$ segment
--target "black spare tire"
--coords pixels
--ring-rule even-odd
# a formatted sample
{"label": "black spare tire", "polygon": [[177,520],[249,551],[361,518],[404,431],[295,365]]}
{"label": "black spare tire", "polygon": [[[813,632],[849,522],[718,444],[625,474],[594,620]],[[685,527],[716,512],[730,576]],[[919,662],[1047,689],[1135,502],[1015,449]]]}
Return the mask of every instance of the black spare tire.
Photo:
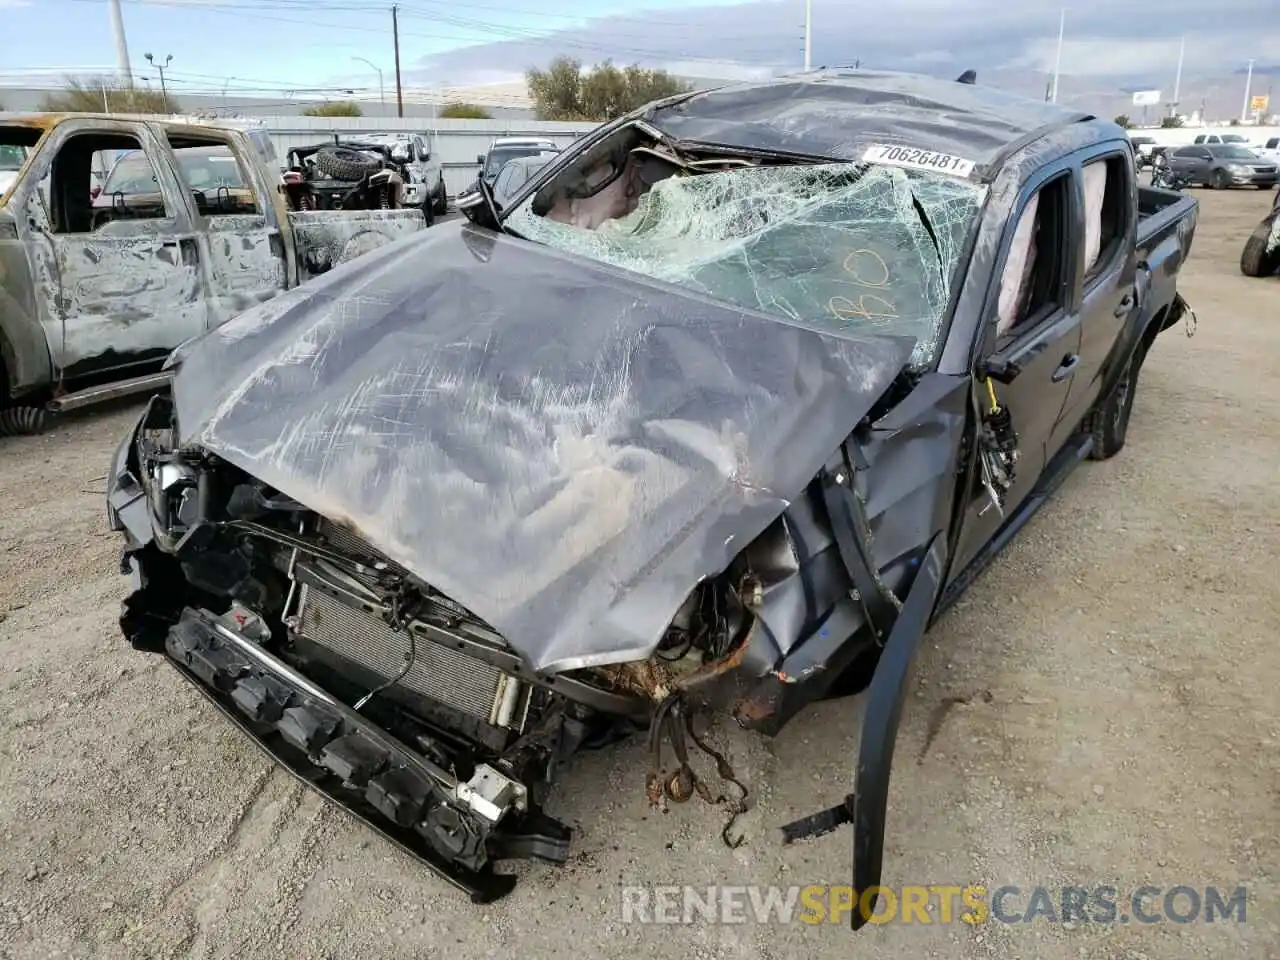
{"label": "black spare tire", "polygon": [[321,147],[314,155],[315,166],[325,174],[335,179],[349,181],[359,181],[381,168],[381,162],[359,151],[341,146],[334,145]]}

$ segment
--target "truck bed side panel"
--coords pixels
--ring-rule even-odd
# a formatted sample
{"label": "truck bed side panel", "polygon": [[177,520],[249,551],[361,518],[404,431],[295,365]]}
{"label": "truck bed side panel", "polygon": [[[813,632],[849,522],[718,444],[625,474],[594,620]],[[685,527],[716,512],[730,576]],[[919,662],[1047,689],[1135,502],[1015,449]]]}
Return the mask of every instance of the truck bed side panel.
{"label": "truck bed side panel", "polygon": [[303,279],[322,273],[378,247],[402,238],[426,227],[423,210],[414,208],[379,211],[329,211],[289,212],[289,218],[295,240],[299,265]]}

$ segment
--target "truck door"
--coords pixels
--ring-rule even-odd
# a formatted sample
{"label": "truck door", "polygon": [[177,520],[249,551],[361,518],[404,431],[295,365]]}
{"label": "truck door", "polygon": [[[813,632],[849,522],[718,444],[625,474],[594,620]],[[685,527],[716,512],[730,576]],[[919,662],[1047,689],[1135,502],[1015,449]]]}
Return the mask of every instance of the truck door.
{"label": "truck door", "polygon": [[282,292],[287,286],[286,250],[272,196],[255,155],[243,155],[236,138],[172,129],[167,136],[177,176],[192,199],[196,223],[200,231],[209,303],[208,325],[215,328],[237,314]]}
{"label": "truck door", "polygon": [[[1009,410],[1018,440],[1018,458],[1014,481],[1004,500],[1003,513],[1008,516],[1031,492],[1046,463],[1071,430],[1063,421],[1080,359],[1081,327],[1070,283],[1078,256],[1077,227],[1072,218],[1072,166],[1066,162],[1043,171],[1022,189],[1017,212],[1009,218],[987,301],[983,343],[994,345],[985,354],[988,366],[1014,372],[1007,384],[990,378],[1000,404]],[[1003,524],[1002,515],[979,488],[967,505],[952,569],[962,569]],[[979,402],[985,402],[985,386],[979,392]]]}
{"label": "truck door", "polygon": [[1073,278],[1073,285],[1081,288],[1081,357],[1063,419],[1072,425],[1080,423],[1099,396],[1111,363],[1125,359],[1112,353],[1121,339],[1120,334],[1138,305],[1136,249],[1137,198],[1135,178],[1124,146],[1118,143],[1084,153],[1075,178],[1081,189],[1075,193],[1075,202],[1082,211],[1084,227],[1078,264],[1079,278]]}
{"label": "truck door", "polygon": [[[206,304],[193,225],[177,184],[161,159],[161,147],[145,124],[102,120],[70,120],[59,125],[38,156],[22,196],[15,198],[15,207],[25,213],[20,225],[33,268],[38,305],[57,381],[160,360],[177,345],[206,328]],[[121,156],[97,197],[92,196],[91,177],[94,155],[104,151],[120,151]]]}

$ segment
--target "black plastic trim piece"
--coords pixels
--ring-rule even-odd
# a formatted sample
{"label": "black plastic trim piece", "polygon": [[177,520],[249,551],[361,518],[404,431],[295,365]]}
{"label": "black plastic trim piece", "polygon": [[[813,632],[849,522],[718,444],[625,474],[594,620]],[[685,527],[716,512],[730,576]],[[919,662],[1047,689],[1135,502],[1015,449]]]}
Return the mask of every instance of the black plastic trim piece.
{"label": "black plastic trim piece", "polygon": [[450,799],[458,781],[249,640],[235,639],[208,612],[188,609],[171,629],[165,644],[166,659],[230,720],[285,769],[386,838],[479,904],[498,900],[515,888],[516,876],[494,872],[494,859],[527,856],[561,864],[567,856],[572,831],[535,808],[510,810],[496,825]]}

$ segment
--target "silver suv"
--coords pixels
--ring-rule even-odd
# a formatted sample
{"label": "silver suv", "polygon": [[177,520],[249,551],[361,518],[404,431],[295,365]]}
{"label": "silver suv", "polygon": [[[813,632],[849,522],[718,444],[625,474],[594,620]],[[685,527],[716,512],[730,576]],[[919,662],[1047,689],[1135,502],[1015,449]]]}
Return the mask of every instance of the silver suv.
{"label": "silver suv", "polygon": [[560,149],[556,143],[546,138],[504,137],[493,139],[486,154],[482,154],[477,157],[477,162],[481,167],[480,176],[492,185],[504,165],[510,160],[522,157],[536,156],[545,153],[558,153]]}

